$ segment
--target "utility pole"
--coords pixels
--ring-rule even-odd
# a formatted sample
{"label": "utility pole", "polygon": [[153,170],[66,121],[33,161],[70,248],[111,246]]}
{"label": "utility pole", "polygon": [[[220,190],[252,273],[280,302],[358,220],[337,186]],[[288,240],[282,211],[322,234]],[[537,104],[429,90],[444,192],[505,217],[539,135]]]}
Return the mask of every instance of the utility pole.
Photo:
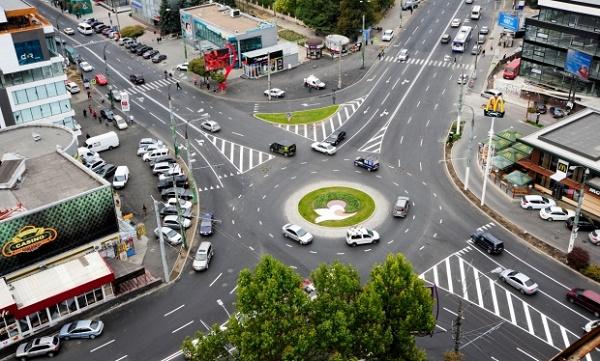
{"label": "utility pole", "polygon": [[454,341],[454,352],[457,353],[460,351],[461,331],[462,322],[463,314],[463,305],[462,300],[463,299],[459,298],[458,310],[456,319],[456,323],[454,329],[454,333],[453,337]]}
{"label": "utility pole", "polygon": [[178,151],[176,135],[176,129],[175,120],[173,114],[172,106],[171,95],[170,93],[172,84],[169,84],[168,87],[167,91],[168,95],[168,104],[170,120],[170,124],[172,136],[173,145],[175,158],[179,157],[178,156]]}
{"label": "utility pole", "polygon": [[177,191],[176,180],[177,173],[174,172],[171,176],[172,178],[172,186],[175,190],[176,207],[177,213],[177,219],[179,224],[184,248],[187,249],[186,229],[185,228],[183,224],[183,218],[181,214],[181,210],[180,199]]}
{"label": "utility pole", "polygon": [[480,205],[483,206],[485,202],[486,189],[490,170],[491,166],[492,154],[492,143],[494,131],[494,123],[495,117],[491,117],[491,126],[489,132],[489,139],[487,152],[487,158],[485,170],[481,201]]}
{"label": "utility pole", "polygon": [[[118,16],[118,5],[116,8],[114,5],[114,0],[111,0],[112,9],[115,14],[115,16],[117,23],[117,30],[119,33],[120,36],[120,24]],[[109,14],[109,21],[110,19],[110,12]],[[112,26],[112,20],[111,22],[111,28]],[[118,1],[120,0],[116,0]]]}
{"label": "utility pole", "polygon": [[163,234],[161,230],[161,222],[160,215],[158,207],[159,202],[157,201],[151,196],[153,203],[155,214],[158,230],[159,228],[159,243],[161,255],[161,261],[163,269],[164,277],[166,283],[170,283],[170,276],[168,270],[165,250]]}
{"label": "utility pole", "polygon": [[186,147],[187,150],[186,155],[189,172],[189,177],[191,180],[191,186],[193,190],[192,194],[195,199],[196,197],[196,192],[197,190],[192,168],[191,151],[191,146],[188,135],[188,124],[190,123],[185,123],[186,125],[185,133]]}
{"label": "utility pole", "polygon": [[341,40],[339,43],[338,41],[339,49],[339,58],[338,63],[339,61],[338,74],[338,82],[337,86],[339,90],[340,89],[342,88],[342,45]]}
{"label": "utility pole", "polygon": [[[460,129],[461,117],[463,105],[464,89],[464,85],[465,79],[461,79],[460,91],[459,94],[458,107],[458,111],[456,129],[455,133],[459,136],[461,132]],[[462,77],[463,74],[459,74],[459,77]]]}
{"label": "utility pole", "polygon": [[472,153],[472,145],[474,138],[473,134],[474,132],[474,123],[475,113],[474,109],[469,104],[465,106],[469,107],[472,113],[471,124],[469,135],[469,140],[468,144],[466,162],[465,177],[464,190],[468,190],[469,181],[470,169],[470,165]]}
{"label": "utility pole", "polygon": [[268,94],[268,100],[270,101],[272,100],[271,95],[271,67],[270,50],[268,53],[267,72],[267,76],[268,88],[267,86]]}
{"label": "utility pole", "polygon": [[66,58],[64,46],[61,35],[59,21],[58,21],[61,14],[58,14],[55,21],[56,25],[57,33],[60,44],[60,48],[63,58]]}
{"label": "utility pole", "polygon": [[399,19],[400,21],[399,28],[402,28],[403,14],[403,8],[402,10],[403,5],[404,4],[402,4],[404,0],[401,0],[400,3]]}
{"label": "utility pole", "polygon": [[578,225],[583,202],[585,183],[590,172],[588,167],[587,169],[586,167],[580,189],[579,194],[576,211],[573,226],[571,231],[567,254],[572,252],[577,237],[578,229]]}
{"label": "utility pole", "polygon": [[362,19],[362,43],[361,47],[362,61],[361,69],[364,69],[365,67],[365,50],[367,39],[366,41],[365,30],[365,15],[363,10]]}
{"label": "utility pole", "polygon": [[109,88],[110,108],[114,110],[114,98],[112,95],[112,85],[110,82],[110,78],[106,55],[106,48],[108,45],[108,43],[106,43],[103,48],[103,58],[105,67],[105,71],[107,79],[108,85],[109,83],[108,90]]}

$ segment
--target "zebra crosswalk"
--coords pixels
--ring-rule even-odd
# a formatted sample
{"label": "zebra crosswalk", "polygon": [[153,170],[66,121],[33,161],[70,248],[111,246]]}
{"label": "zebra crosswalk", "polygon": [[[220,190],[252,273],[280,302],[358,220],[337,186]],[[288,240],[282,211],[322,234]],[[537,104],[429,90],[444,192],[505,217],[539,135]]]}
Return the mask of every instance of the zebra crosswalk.
{"label": "zebra crosswalk", "polygon": [[[274,156],[268,153],[260,151],[244,146],[232,142],[215,136],[211,134],[205,133],[206,137],[215,147],[233,166],[236,170],[236,174],[243,174],[260,165],[274,158]],[[220,175],[220,178],[227,178],[228,174]],[[235,176],[231,172],[228,176]]]}
{"label": "zebra crosswalk", "polygon": [[[567,329],[532,306],[510,290],[506,288],[462,258],[474,249],[469,245],[439,262],[429,269],[422,273],[419,277],[429,283],[435,284],[439,288],[464,299],[471,304],[481,308],[512,324],[558,350],[568,347],[572,343],[579,339],[579,336]],[[588,355],[585,360],[591,361],[592,357]]]}
{"label": "zebra crosswalk", "polygon": [[154,90],[162,87],[166,87],[170,85],[173,85],[179,81],[173,78],[169,78],[167,79],[162,79],[150,82],[125,89],[125,91],[131,95],[144,93],[145,91]]}
{"label": "zebra crosswalk", "polygon": [[390,124],[392,119],[390,118],[383,126],[383,127],[379,129],[375,135],[359,148],[359,151],[364,152],[377,153],[381,153],[381,148],[384,136],[387,129]]}
{"label": "zebra crosswalk", "polygon": [[[414,58],[410,58],[406,61],[403,62],[407,64],[423,65],[446,68],[457,69],[461,69],[472,70],[475,66],[472,64],[456,63],[452,61],[437,60],[431,59],[430,60],[424,59]],[[399,56],[388,55],[384,57],[383,61],[387,62],[400,63]]]}
{"label": "zebra crosswalk", "polygon": [[313,124],[296,124],[292,125],[284,124],[278,124],[277,126],[288,131],[313,141],[323,141],[330,134],[340,127],[355,113],[365,100],[365,96],[355,100],[342,104],[336,114],[329,118],[319,123]]}

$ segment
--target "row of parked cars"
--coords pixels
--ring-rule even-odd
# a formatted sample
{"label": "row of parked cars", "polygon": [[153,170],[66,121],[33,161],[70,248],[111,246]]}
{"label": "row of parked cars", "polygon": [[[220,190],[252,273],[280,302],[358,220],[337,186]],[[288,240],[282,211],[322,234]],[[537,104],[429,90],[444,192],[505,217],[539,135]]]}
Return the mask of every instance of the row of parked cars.
{"label": "row of parked cars", "polygon": [[[162,218],[161,224],[153,231],[157,239],[162,235],[164,240],[173,246],[180,246],[183,242],[182,233],[191,226],[193,216],[192,205],[193,192],[189,189],[190,185],[188,177],[183,171],[175,158],[170,155],[170,151],[162,141],[151,138],[142,138],[138,145],[137,155],[141,156],[142,160],[148,163],[154,175],[158,177],[157,187],[164,201],[159,212]],[[192,266],[195,271],[202,271],[208,268],[214,254],[212,243],[207,241],[202,241],[197,249]],[[206,211],[201,213],[199,232],[200,236],[206,237],[212,235],[214,231],[215,218],[212,212]]]}
{"label": "row of parked cars", "polygon": [[135,39],[125,37],[120,40],[119,44],[127,49],[132,53],[142,57],[145,59],[150,59],[154,63],[159,63],[167,59],[167,54],[162,54],[157,50],[150,46],[139,42]]}
{"label": "row of parked cars", "polygon": [[92,171],[102,177],[108,180],[112,177],[112,183],[114,189],[123,189],[129,180],[129,168],[126,166],[116,166],[103,160],[97,152],[88,148],[82,147],[78,149],[79,158],[83,164],[85,166]]}

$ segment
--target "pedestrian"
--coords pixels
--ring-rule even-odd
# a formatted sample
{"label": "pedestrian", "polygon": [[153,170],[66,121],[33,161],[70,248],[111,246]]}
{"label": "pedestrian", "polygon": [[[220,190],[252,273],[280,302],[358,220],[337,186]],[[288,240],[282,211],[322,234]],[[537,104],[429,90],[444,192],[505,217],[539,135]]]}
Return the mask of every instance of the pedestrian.
{"label": "pedestrian", "polygon": [[91,99],[92,98],[91,93],[91,91],[87,91],[87,95],[88,99]]}
{"label": "pedestrian", "polygon": [[[94,110],[92,114],[93,118],[96,119],[97,119],[97,114],[95,110]],[[100,122],[101,124],[101,120],[100,118]]]}
{"label": "pedestrian", "polygon": [[86,134],[86,139],[92,138],[91,137],[87,132]]}
{"label": "pedestrian", "polygon": [[505,60],[506,58],[506,53],[504,54],[502,59]]}
{"label": "pedestrian", "polygon": [[92,108],[91,105],[92,104],[88,105],[88,110],[91,116],[92,112]]}
{"label": "pedestrian", "polygon": [[457,59],[455,56],[454,58],[454,63],[458,62],[457,61]]}
{"label": "pedestrian", "polygon": [[413,12],[413,8],[411,5],[410,10],[410,11],[411,16]]}
{"label": "pedestrian", "polygon": [[87,116],[87,110],[85,109],[83,109],[83,117],[86,118]]}
{"label": "pedestrian", "polygon": [[177,80],[176,84],[176,88],[177,90],[181,90],[182,88],[179,82]]}
{"label": "pedestrian", "polygon": [[164,78],[167,79],[168,78],[168,74],[167,70],[164,70]]}
{"label": "pedestrian", "polygon": [[485,57],[485,49],[483,49],[482,52],[482,57]]}
{"label": "pedestrian", "polygon": [[144,219],[147,215],[147,209],[144,203],[142,207],[142,210]]}
{"label": "pedestrian", "polygon": [[208,81],[206,85],[208,91],[209,89],[210,91],[210,84]]}
{"label": "pedestrian", "polygon": [[490,44],[490,51],[493,51],[493,44]]}

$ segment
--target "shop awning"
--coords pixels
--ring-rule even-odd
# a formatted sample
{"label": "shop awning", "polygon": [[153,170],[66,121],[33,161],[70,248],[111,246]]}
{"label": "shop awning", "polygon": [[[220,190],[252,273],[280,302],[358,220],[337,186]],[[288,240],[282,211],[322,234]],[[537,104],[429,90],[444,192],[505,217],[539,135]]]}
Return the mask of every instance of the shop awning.
{"label": "shop awning", "polygon": [[511,184],[515,185],[516,186],[523,186],[529,184],[532,180],[532,178],[528,175],[520,171],[516,170],[505,176],[504,175],[503,179]]}
{"label": "shop awning", "polygon": [[515,162],[528,156],[528,154],[522,152],[512,147],[509,147],[495,153],[498,155],[500,155],[513,162]]}
{"label": "shop awning", "polygon": [[496,153],[501,150],[509,147],[514,143],[509,140],[495,135],[494,135],[492,139],[492,145],[495,150]]}
{"label": "shop awning", "polygon": [[503,170],[513,165],[515,163],[514,162],[500,155],[497,155],[492,158],[492,166],[500,170]]}
{"label": "shop awning", "polygon": [[0,312],[6,312],[10,314],[15,314],[17,310],[17,306],[9,287],[6,283],[4,278],[0,278]]}
{"label": "shop awning", "polygon": [[519,132],[513,129],[508,128],[498,133],[496,133],[497,136],[508,140],[512,143],[517,142],[515,141],[523,135]]}
{"label": "shop awning", "polygon": [[545,176],[550,176],[554,173],[553,172],[538,165],[534,163],[531,160],[527,159],[522,159],[518,161],[517,162],[517,163],[525,168],[533,171],[538,174]]}
{"label": "shop awning", "polygon": [[560,172],[556,172],[550,176],[551,179],[557,182],[561,182],[562,180],[566,178],[566,173]]}

